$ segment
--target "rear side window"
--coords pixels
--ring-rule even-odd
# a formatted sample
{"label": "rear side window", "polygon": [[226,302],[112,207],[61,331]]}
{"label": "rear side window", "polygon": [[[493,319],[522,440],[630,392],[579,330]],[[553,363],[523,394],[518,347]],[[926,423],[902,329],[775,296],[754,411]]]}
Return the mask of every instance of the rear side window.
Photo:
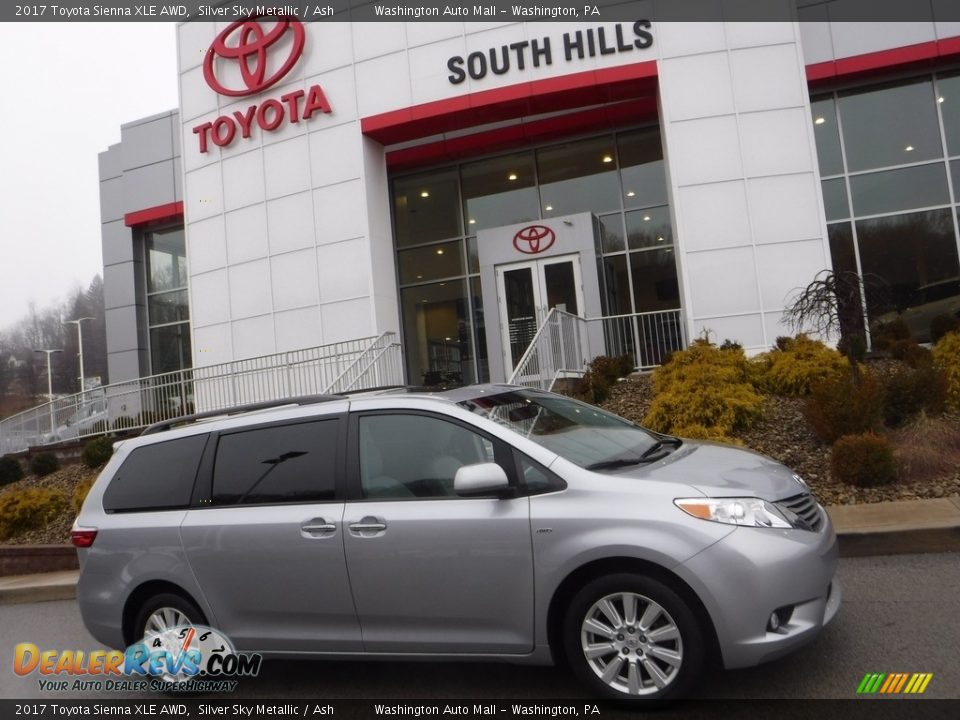
{"label": "rear side window", "polygon": [[330,501],[334,499],[339,420],[327,420],[255,429],[221,436],[217,449],[212,494],[212,505],[299,503]]}
{"label": "rear side window", "polygon": [[208,435],[196,435],[174,440],[147,445],[133,450],[118,470],[104,493],[104,509],[109,512],[176,509],[188,507],[201,457]]}

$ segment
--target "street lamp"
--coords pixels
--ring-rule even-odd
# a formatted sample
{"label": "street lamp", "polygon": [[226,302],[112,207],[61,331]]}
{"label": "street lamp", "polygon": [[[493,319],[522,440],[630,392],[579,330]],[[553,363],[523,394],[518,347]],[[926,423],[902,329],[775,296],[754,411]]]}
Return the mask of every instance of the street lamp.
{"label": "street lamp", "polygon": [[51,355],[55,353],[60,353],[63,349],[34,349],[35,353],[46,353],[48,392],[47,396],[49,404],[50,424],[50,431],[53,433],[55,426],[53,406],[52,379],[51,364]]}
{"label": "street lamp", "polygon": [[80,387],[81,394],[85,391],[85,385],[83,361],[83,354],[82,331],[81,323],[85,321],[91,321],[95,318],[89,317],[84,317],[73,320],[63,320],[61,317],[61,324],[75,324],[77,328],[78,338],[79,371]]}

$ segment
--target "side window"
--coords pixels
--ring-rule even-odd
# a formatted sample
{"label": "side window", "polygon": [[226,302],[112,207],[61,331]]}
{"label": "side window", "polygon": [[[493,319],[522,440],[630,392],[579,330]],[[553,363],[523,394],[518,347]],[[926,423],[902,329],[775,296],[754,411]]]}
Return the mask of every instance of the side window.
{"label": "side window", "polygon": [[495,446],[490,440],[457,424],[432,417],[416,415],[391,414],[376,416],[363,416],[359,418],[359,440],[361,485],[364,497],[386,499],[454,497],[454,478],[458,469],[465,465],[495,461]]}
{"label": "side window", "polygon": [[201,457],[208,436],[203,434],[143,446],[132,451],[112,479],[104,494],[103,503],[105,511],[114,512],[175,509],[188,507]]}
{"label": "side window", "polygon": [[268,427],[228,434],[220,437],[215,460],[212,495],[212,504],[216,506],[243,504],[294,503],[332,501],[335,494],[336,455],[338,443],[338,419],[327,420]]}
{"label": "side window", "polygon": [[558,476],[539,463],[516,451],[520,481],[527,494],[539,494],[567,489],[566,483]]}

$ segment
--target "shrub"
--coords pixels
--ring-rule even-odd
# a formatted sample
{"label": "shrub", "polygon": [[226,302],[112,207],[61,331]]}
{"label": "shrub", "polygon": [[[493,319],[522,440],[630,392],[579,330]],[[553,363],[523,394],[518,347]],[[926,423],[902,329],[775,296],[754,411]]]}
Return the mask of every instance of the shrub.
{"label": "shrub", "polygon": [[110,430],[110,426],[106,420],[98,420],[92,425],[90,430],[90,434],[102,434],[107,432]]}
{"label": "shrub", "polygon": [[44,525],[52,520],[67,507],[64,493],[51,489],[35,488],[31,489],[8,490],[0,495],[0,540],[5,540],[21,533]]}
{"label": "shrub", "polygon": [[21,480],[24,474],[21,464],[16,458],[9,456],[2,456],[0,459],[0,486],[6,485]]}
{"label": "shrub", "polygon": [[137,426],[137,419],[127,416],[119,416],[113,423],[112,430],[121,430]]}
{"label": "shrub", "polygon": [[951,332],[960,332],[960,319],[954,316],[948,315],[938,315],[932,319],[930,327],[930,334],[932,343],[937,343],[942,337]]}
{"label": "shrub", "polygon": [[915,368],[919,367],[932,365],[932,356],[931,351],[912,340],[896,340],[889,347],[890,356],[895,359],[900,360]]}
{"label": "shrub", "polygon": [[884,422],[891,427],[897,427],[921,412],[927,412],[938,416],[943,410],[946,397],[946,379],[943,373],[929,365],[917,368],[900,370],[884,379]]}
{"label": "shrub", "polygon": [[36,453],[31,459],[30,464],[30,471],[35,475],[39,477],[43,477],[59,470],[60,466],[59,460],[54,454],[47,452]]}
{"label": "shrub", "polygon": [[897,468],[891,443],[887,438],[873,433],[865,433],[857,435],[847,435],[839,438],[833,447],[831,457],[831,468],[834,479],[841,482],[862,487],[869,487],[889,484],[897,480]]}
{"label": "shrub", "polygon": [[953,475],[960,464],[960,423],[951,418],[931,418],[922,413],[915,420],[890,434],[898,469],[898,474],[903,482],[920,482]]}
{"label": "shrub", "polygon": [[611,387],[620,378],[630,374],[634,369],[633,359],[628,353],[620,356],[598,356],[589,363],[587,371],[577,386],[575,393],[577,397],[591,403],[601,403],[609,397]]}
{"label": "shrub", "polygon": [[750,365],[742,350],[734,348],[722,350],[705,340],[696,340],[688,349],[675,352],[670,361],[654,372],[654,386],[655,396],[643,423],[660,432],[707,432],[713,439],[725,439],[732,431],[747,428],[761,415],[763,401],[750,382]]}
{"label": "shrub", "polygon": [[951,332],[942,337],[933,350],[933,360],[935,367],[944,372],[946,385],[946,407],[952,410],[960,410],[960,334]]}
{"label": "shrub", "polygon": [[83,463],[89,468],[94,469],[104,464],[109,460],[113,453],[113,442],[111,438],[107,437],[98,437],[88,442],[85,446],[82,455]]}
{"label": "shrub", "polygon": [[848,375],[841,375],[815,385],[807,402],[803,409],[803,413],[815,433],[826,442],[832,443],[843,435],[852,435],[879,430],[882,426],[884,407],[883,388],[871,374],[864,372],[858,384]]}
{"label": "shrub", "polygon": [[93,484],[95,478],[89,478],[89,479],[82,481],[75,486],[72,495],[72,505],[75,513],[79,513],[82,507],[83,503]]}
{"label": "shrub", "polygon": [[898,316],[897,318],[891,321],[878,324],[871,332],[872,342],[873,348],[877,350],[888,350],[895,341],[902,340],[911,340],[911,335],[910,330],[903,318]]}
{"label": "shrub", "polygon": [[801,334],[788,342],[778,343],[778,348],[758,357],[756,361],[758,368],[757,379],[761,388],[778,395],[797,396],[808,395],[813,386],[837,375],[849,372],[849,363],[840,353],[828,347],[823,343]]}

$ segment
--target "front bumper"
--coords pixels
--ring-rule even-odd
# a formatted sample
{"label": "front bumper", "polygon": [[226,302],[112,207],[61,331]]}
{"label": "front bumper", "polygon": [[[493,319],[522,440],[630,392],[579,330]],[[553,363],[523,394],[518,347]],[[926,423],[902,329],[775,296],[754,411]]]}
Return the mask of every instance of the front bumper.
{"label": "front bumper", "polygon": [[[837,538],[828,517],[822,509],[824,526],[817,532],[752,528],[740,528],[675,569],[698,593],[713,621],[725,668],[731,669],[756,665],[784,655],[814,639],[822,628],[836,616],[842,597],[842,587],[834,577],[838,557]],[[788,606],[794,608],[790,617],[776,632],[767,630],[768,618],[776,610]]]}

